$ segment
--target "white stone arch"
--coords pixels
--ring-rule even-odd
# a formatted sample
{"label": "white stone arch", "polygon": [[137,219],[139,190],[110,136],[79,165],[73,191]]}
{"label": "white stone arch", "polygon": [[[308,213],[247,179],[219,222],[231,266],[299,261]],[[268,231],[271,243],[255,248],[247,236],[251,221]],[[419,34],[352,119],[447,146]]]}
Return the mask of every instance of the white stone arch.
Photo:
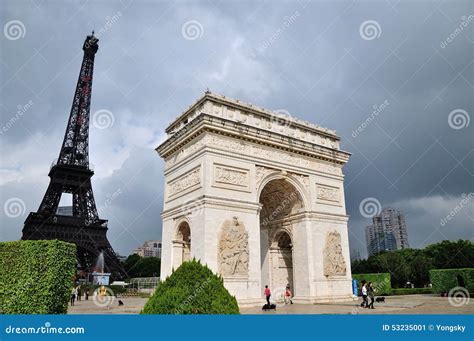
{"label": "white stone arch", "polygon": [[[282,171],[274,171],[263,177],[258,187],[256,201],[261,204],[259,227],[260,233],[260,249],[261,255],[260,259],[262,287],[269,284],[274,293],[274,297],[277,301],[282,299],[286,286],[289,284],[294,295],[295,293],[295,288],[298,275],[294,273],[295,265],[295,260],[294,253],[305,246],[300,243],[295,243],[294,227],[296,227],[295,222],[293,218],[295,214],[303,213],[310,210],[309,192],[306,188],[302,181],[302,176],[289,173]],[[275,180],[279,180],[286,184],[282,190],[285,194],[287,190],[295,192],[298,197],[298,201],[293,203],[291,207],[286,208],[278,213],[274,220],[270,218],[267,205],[272,203],[267,201],[269,197],[263,198],[265,188]],[[284,235],[289,239],[287,247],[283,246],[279,244],[280,238]],[[277,208],[285,206],[283,205],[276,205]],[[262,216],[264,210],[267,216]],[[278,187],[278,183],[272,185]]]}
{"label": "white stone arch", "polygon": [[272,234],[269,247],[270,267],[271,267],[269,280],[274,293],[274,297],[277,302],[282,303],[283,301],[283,296],[285,292],[285,288],[289,285],[294,296],[295,293],[295,281],[296,281],[294,261],[294,243],[292,230],[283,225]]}
{"label": "white stone arch", "polygon": [[183,223],[187,224],[191,231],[191,223],[188,217],[183,216],[181,217],[175,221],[174,226],[173,240],[179,239],[178,238],[179,230]]}
{"label": "white stone arch", "polygon": [[292,243],[293,243],[293,234],[290,228],[287,227],[289,226],[280,226],[273,234],[272,232],[271,238],[270,247],[278,247],[279,239],[281,236],[281,235],[286,233],[289,237]]}
{"label": "white stone arch", "polygon": [[191,224],[187,218],[183,217],[176,221],[174,231],[172,243],[172,262],[175,269],[179,267],[184,261],[190,260],[191,250],[191,241],[192,235]]}
{"label": "white stone arch", "polygon": [[274,180],[284,180],[293,185],[298,192],[303,204],[305,211],[310,210],[310,201],[309,196],[310,198],[309,190],[302,184],[300,180],[291,173],[284,171],[280,171],[276,170],[268,174],[263,177],[258,186],[256,193],[256,198],[255,200],[258,204],[260,201],[261,194],[266,185],[270,182]]}

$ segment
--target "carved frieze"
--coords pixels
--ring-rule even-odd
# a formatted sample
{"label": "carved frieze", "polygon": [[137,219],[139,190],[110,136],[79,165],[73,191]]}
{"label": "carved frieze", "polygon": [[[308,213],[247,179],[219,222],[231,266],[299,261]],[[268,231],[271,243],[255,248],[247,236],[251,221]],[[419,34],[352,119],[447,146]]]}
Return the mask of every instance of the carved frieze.
{"label": "carved frieze", "polygon": [[200,139],[194,142],[191,142],[168,158],[167,158],[165,162],[167,168],[172,166],[180,161],[186,157],[188,157],[206,144],[206,136],[205,136]]}
{"label": "carved frieze", "polygon": [[237,217],[234,217],[233,220],[226,220],[223,225],[220,236],[218,250],[218,266],[219,272],[223,277],[242,276],[248,276],[249,257],[248,233],[241,221],[240,223]]}
{"label": "carved frieze", "polygon": [[192,170],[169,182],[168,185],[168,193],[169,197],[175,196],[180,193],[193,187],[197,187],[201,182],[201,167],[199,166]]}
{"label": "carved frieze", "polygon": [[341,166],[320,160],[316,160],[289,152],[269,148],[243,141],[234,139],[225,138],[215,135],[207,135],[194,143],[187,145],[166,160],[166,166],[170,167],[185,158],[189,156],[204,146],[207,146],[235,153],[256,157],[267,160],[277,160],[284,163],[316,170],[325,173],[340,175],[342,174]]}
{"label": "carved frieze", "polygon": [[321,184],[317,184],[317,197],[318,201],[323,203],[335,205],[339,205],[341,200],[340,195],[340,189],[337,187],[330,186]]}
{"label": "carved frieze", "polygon": [[326,244],[323,253],[324,275],[327,276],[342,276],[346,275],[346,263],[344,257],[342,253],[341,236],[339,232],[335,231],[327,233]]}
{"label": "carved frieze", "polygon": [[214,164],[214,180],[213,185],[216,187],[220,187],[241,190],[250,191],[250,179],[249,170],[241,168],[226,165],[218,164]]}

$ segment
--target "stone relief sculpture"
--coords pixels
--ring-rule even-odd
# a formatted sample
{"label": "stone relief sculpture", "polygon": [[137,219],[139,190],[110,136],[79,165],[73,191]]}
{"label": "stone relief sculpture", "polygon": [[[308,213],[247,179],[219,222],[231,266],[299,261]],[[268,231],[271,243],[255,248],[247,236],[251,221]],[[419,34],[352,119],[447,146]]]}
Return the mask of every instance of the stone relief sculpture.
{"label": "stone relief sculpture", "polygon": [[309,187],[309,176],[304,175],[300,174],[292,173],[294,177],[295,177],[299,180],[301,184],[307,188]]}
{"label": "stone relief sculpture", "polygon": [[219,272],[223,277],[236,276],[247,276],[248,274],[249,257],[248,234],[243,224],[239,222],[237,217],[234,217],[232,221],[226,220],[223,225],[218,246],[218,262]]}
{"label": "stone relief sculpture", "polygon": [[248,171],[243,171],[230,168],[222,166],[215,166],[215,181],[228,184],[240,186],[247,187],[249,183],[249,176]]}
{"label": "stone relief sculpture", "polygon": [[264,177],[270,173],[277,171],[274,169],[261,166],[259,166],[257,165],[255,169],[256,170],[255,181],[256,187],[257,189],[260,184],[260,183]]}
{"label": "stone relief sculpture", "polygon": [[317,194],[317,198],[319,199],[333,202],[338,203],[340,202],[340,198],[339,189],[335,187],[333,187],[317,184],[317,190],[318,188]]}
{"label": "stone relief sculpture", "polygon": [[341,276],[346,275],[346,264],[342,252],[341,240],[341,236],[339,232],[334,231],[327,234],[326,245],[323,252],[324,276]]}
{"label": "stone relief sculpture", "polygon": [[200,183],[200,167],[198,167],[193,170],[189,172],[177,179],[173,181],[168,184],[169,188],[169,195],[172,196],[184,191],[184,190]]}

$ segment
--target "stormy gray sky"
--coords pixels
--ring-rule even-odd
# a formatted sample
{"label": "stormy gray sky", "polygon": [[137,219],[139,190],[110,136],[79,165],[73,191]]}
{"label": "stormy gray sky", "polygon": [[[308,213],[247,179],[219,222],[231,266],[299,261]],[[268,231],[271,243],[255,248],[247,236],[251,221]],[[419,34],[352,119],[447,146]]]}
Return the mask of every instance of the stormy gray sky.
{"label": "stormy gray sky", "polygon": [[82,43],[93,28],[99,34],[100,47],[96,57],[91,111],[90,158],[96,172],[92,182],[102,218],[109,219],[109,239],[116,251],[126,256],[146,239],[160,239],[163,180],[163,162],[153,150],[163,139],[166,126],[209,87],[212,91],[274,110],[285,109],[293,116],[336,130],[342,139],[342,148],[353,154],[344,171],[351,250],[366,256],[365,227],[369,222],[359,204],[367,198],[383,207],[390,206],[405,212],[410,244],[416,248],[445,239],[474,239],[473,178],[473,74],[474,10],[472,1],[172,1],[73,1],[7,0],[1,2],[0,73],[1,148],[0,152],[1,240],[15,240],[20,238],[24,220],[29,212],[37,210],[49,182],[47,174],[51,163],[58,155],[68,117],[82,57]]}

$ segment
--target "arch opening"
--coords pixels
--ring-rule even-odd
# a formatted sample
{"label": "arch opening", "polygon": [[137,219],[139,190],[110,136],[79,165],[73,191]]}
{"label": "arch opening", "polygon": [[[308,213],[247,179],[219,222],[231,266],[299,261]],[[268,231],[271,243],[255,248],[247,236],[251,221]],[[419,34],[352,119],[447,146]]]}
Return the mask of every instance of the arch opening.
{"label": "arch opening", "polygon": [[173,264],[175,269],[180,266],[184,262],[190,260],[191,244],[191,232],[189,224],[185,220],[178,225],[176,232],[176,237],[173,241],[173,249],[174,259]]}
{"label": "arch opening", "polygon": [[294,245],[292,234],[292,217],[301,212],[305,209],[303,200],[301,195],[294,185],[285,179],[275,179],[267,183],[260,194],[259,203],[262,205],[260,213],[260,238],[261,256],[262,286],[269,285],[273,293],[273,296],[276,301],[282,301],[285,288],[289,285],[294,295],[295,293],[294,276],[293,271],[294,267],[293,254]]}

